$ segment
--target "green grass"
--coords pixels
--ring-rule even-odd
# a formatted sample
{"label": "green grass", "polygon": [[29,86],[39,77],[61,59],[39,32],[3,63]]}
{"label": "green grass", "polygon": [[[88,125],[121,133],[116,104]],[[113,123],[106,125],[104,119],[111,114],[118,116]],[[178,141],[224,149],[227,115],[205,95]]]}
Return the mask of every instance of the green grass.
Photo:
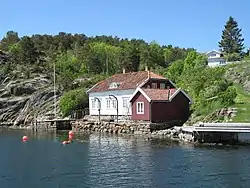
{"label": "green grass", "polygon": [[235,104],[230,107],[237,108],[237,111],[236,116],[231,120],[234,122],[250,122],[250,94],[247,94],[242,87],[238,84],[234,84],[235,87],[237,91],[237,96],[235,100]]}

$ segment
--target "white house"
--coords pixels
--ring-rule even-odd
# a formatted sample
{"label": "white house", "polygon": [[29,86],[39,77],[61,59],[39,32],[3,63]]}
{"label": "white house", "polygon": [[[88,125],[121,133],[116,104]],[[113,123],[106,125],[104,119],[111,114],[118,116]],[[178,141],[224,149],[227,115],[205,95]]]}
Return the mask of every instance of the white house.
{"label": "white house", "polygon": [[[153,80],[157,81],[158,80],[165,82],[164,87],[169,88],[175,88],[174,84],[169,80],[161,76],[147,70],[143,71],[125,73],[125,69],[122,74],[116,74],[96,84],[86,92],[89,94],[89,115],[94,116],[100,115],[103,116],[116,116],[118,111],[118,116],[132,116],[132,110],[130,100],[137,88],[143,86]],[[147,85],[148,89],[152,85]],[[160,83],[159,86],[160,88]]]}
{"label": "white house", "polygon": [[213,67],[224,65],[228,64],[227,63],[223,57],[222,58],[222,53],[219,51],[216,50],[212,50],[206,53],[208,60],[208,66]]}

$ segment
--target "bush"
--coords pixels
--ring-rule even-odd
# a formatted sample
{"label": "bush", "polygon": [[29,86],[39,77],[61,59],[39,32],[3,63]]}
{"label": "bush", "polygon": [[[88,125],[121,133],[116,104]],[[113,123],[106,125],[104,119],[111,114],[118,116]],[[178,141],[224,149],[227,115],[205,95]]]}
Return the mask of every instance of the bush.
{"label": "bush", "polygon": [[241,55],[237,53],[234,53],[230,54],[225,54],[224,57],[227,61],[231,62],[232,61],[238,61],[242,59]]}
{"label": "bush", "polygon": [[237,95],[237,93],[236,89],[232,86],[228,87],[226,91],[222,92],[219,97],[221,101],[221,103],[225,105],[226,106],[228,106],[234,104],[234,101]]}
{"label": "bush", "polygon": [[88,107],[88,95],[86,94],[86,90],[82,89],[75,89],[77,90],[72,90],[64,93],[64,94],[61,98],[59,102],[59,106],[60,110],[62,113],[64,117],[69,116],[73,110],[82,109]]}

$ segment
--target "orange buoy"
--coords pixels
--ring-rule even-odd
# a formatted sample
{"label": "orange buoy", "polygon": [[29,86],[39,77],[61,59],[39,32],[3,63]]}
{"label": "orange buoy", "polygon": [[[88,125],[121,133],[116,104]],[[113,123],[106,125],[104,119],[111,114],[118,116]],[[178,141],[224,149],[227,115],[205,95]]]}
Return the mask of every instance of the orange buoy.
{"label": "orange buoy", "polygon": [[69,131],[69,133],[68,134],[73,136],[74,134],[74,132],[73,131]]}
{"label": "orange buoy", "polygon": [[28,137],[27,136],[23,136],[22,139],[23,143],[24,142],[28,141]]}

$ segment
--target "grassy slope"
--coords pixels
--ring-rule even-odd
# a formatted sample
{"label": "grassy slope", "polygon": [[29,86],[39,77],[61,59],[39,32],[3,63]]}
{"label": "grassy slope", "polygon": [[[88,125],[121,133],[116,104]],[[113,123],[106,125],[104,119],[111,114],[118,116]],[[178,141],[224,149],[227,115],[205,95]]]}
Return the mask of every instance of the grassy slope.
{"label": "grassy slope", "polygon": [[232,106],[231,107],[237,108],[237,111],[236,116],[232,119],[234,123],[235,122],[250,122],[250,94],[247,94],[242,87],[238,84],[234,84],[236,89],[237,89],[237,96],[235,100],[235,104]]}
{"label": "grassy slope", "polygon": [[[247,93],[244,89],[240,84],[235,83],[233,84],[237,91],[237,96],[235,100],[235,104],[229,107],[234,108],[236,108],[237,114],[236,112],[236,116],[231,119],[230,122],[243,122],[250,123],[250,93]],[[227,69],[233,68],[233,71],[228,75],[236,73],[236,77],[240,76],[239,77],[244,80],[249,80],[250,78],[250,61],[244,61],[246,62],[241,62],[233,64],[231,64],[225,67]],[[199,112],[203,115],[199,116],[194,117],[200,121],[204,121],[203,120],[210,122],[211,121],[220,121],[217,116],[213,116],[214,112],[218,110],[223,108],[220,103],[215,103],[212,107],[201,109],[203,110]],[[233,75],[226,78],[230,81],[235,81],[235,75],[233,76]],[[221,121],[225,121],[222,117]],[[198,119],[201,118],[201,120]]]}
{"label": "grassy slope", "polygon": [[[234,122],[250,122],[250,94],[245,91],[243,87],[239,84],[234,83],[234,85],[237,91],[237,96],[235,100],[235,104],[230,107],[237,108],[237,112],[235,117],[231,120]],[[246,60],[241,62],[229,65],[228,68],[233,68],[233,73],[237,73],[243,80],[247,80],[249,79],[250,71],[250,61],[248,60]],[[234,81],[234,77],[233,77],[229,80]]]}

